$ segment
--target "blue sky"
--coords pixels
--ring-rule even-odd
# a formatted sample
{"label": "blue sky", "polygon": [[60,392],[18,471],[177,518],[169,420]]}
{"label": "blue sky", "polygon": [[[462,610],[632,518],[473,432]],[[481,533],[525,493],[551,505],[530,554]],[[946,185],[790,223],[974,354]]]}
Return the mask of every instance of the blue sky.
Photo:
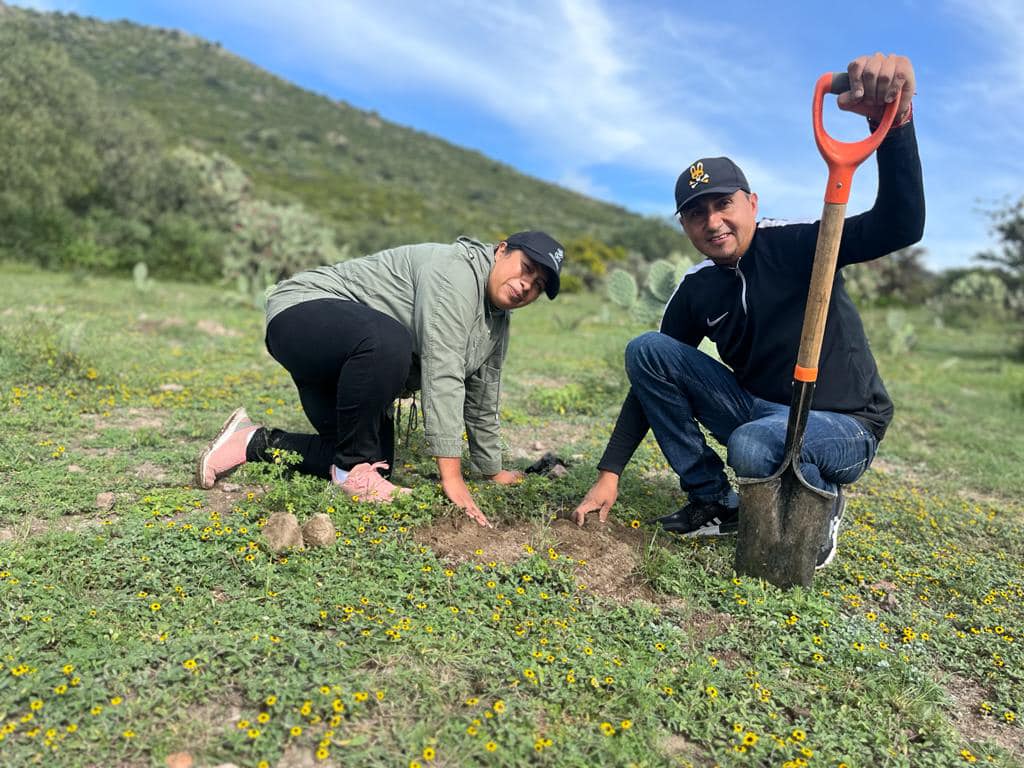
{"label": "blue sky", "polygon": [[[995,246],[986,212],[1021,198],[1024,167],[1024,4],[1018,0],[869,0],[855,4],[732,2],[569,0],[478,1],[346,0],[20,0],[19,5],[179,29],[222,43],[225,48],[292,82],[489,155],[531,174],[643,213],[670,216],[675,176],[696,157],[727,153],[743,167],[767,218],[814,219],[820,216],[826,171],[814,145],[810,119],[811,92],[817,76],[867,52],[896,52],[911,57],[918,77],[915,116],[925,175],[929,217],[923,242],[932,269],[969,265],[976,252]],[[877,182],[872,160],[854,178],[850,213],[870,207]],[[828,110],[825,125],[837,138],[856,139],[867,133],[862,119]]]}

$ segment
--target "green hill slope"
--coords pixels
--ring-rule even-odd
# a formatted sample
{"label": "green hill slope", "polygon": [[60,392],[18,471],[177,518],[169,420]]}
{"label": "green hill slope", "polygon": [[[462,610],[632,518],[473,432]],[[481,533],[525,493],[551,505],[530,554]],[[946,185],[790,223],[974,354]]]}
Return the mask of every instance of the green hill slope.
{"label": "green hill slope", "polygon": [[149,28],[127,22],[107,23],[70,14],[43,14],[0,5],[0,25],[18,25],[32,41],[58,45],[74,65],[95,79],[101,95],[119,105],[146,112],[158,121],[169,143],[186,143],[204,152],[222,152],[240,165],[254,182],[258,196],[277,202],[297,201],[323,218],[356,253],[407,241],[452,238],[463,231],[486,237],[525,227],[546,228],[566,240],[585,235],[641,253],[648,260],[680,247],[682,239],[665,224],[524,175],[510,167],[426,134],[388,122],[373,114],[301,89],[204,40],[178,31]]}

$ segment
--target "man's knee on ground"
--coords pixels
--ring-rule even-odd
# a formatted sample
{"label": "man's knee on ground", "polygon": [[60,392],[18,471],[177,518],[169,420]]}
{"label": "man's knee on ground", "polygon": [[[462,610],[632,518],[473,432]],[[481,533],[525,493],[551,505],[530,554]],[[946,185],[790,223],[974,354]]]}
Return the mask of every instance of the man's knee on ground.
{"label": "man's knee on ground", "polygon": [[727,446],[727,463],[739,477],[756,478],[770,477],[781,464],[784,446],[775,431],[756,423],[741,425],[731,434]]}

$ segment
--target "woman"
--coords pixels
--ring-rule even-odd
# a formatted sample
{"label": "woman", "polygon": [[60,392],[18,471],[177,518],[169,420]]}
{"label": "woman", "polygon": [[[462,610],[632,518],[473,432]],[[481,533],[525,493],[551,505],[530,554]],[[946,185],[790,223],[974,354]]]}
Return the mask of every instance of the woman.
{"label": "woman", "polygon": [[297,434],[253,424],[242,407],[236,410],[198,460],[197,483],[205,488],[246,461],[267,461],[273,449],[284,449],[302,457],[296,471],[327,478],[356,499],[385,502],[409,490],[393,485],[381,471],[388,472],[394,446],[391,405],[401,392],[422,389],[425,440],[437,463],[445,495],[481,525],[490,525],[469,492],[461,472],[462,436],[467,433],[472,467],[495,483],[506,484],[520,480],[523,474],[502,469],[499,430],[500,373],[508,346],[510,311],[534,302],[543,290],[551,300],[557,295],[564,248],[545,232],[518,232],[492,247],[463,236],[454,243],[408,245],[298,274],[276,286],[268,299],[266,343],[270,354],[289,371],[298,389],[302,406],[317,434]]}

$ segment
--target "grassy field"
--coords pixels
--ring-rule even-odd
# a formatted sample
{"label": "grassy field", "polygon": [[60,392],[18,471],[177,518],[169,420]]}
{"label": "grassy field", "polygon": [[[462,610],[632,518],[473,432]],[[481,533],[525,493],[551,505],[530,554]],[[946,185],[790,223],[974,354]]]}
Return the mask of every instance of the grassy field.
{"label": "grassy field", "polygon": [[[918,341],[912,351],[889,355],[883,312],[865,317],[898,413],[873,469],[852,489],[837,559],[809,588],[786,592],[733,574],[731,541],[684,541],[653,533],[639,522],[681,505],[679,488],[650,439],[630,464],[610,526],[577,528],[564,519],[589,486],[625,388],[620,357],[626,341],[641,330],[594,296],[569,296],[517,313],[503,404],[510,463],[525,466],[550,449],[571,464],[564,479],[531,476],[517,489],[478,486],[478,499],[497,529],[481,531],[445,502],[415,429],[400,447],[398,477],[417,491],[390,508],[356,505],[317,481],[283,478],[280,466],[246,467],[210,492],[191,487],[195,455],[236,405],[277,427],[305,423],[288,377],[262,350],[262,315],[218,289],[162,283],[141,291],[130,281],[45,273],[7,263],[0,275],[0,765],[116,766],[120,765],[415,766],[505,765],[888,766],[1023,765],[1024,741],[1024,441],[1018,432],[1024,406],[1024,365],[1013,361],[1006,326],[940,329],[924,313],[912,314]],[[330,514],[339,532],[334,547],[271,554],[259,529],[275,511]]]}

